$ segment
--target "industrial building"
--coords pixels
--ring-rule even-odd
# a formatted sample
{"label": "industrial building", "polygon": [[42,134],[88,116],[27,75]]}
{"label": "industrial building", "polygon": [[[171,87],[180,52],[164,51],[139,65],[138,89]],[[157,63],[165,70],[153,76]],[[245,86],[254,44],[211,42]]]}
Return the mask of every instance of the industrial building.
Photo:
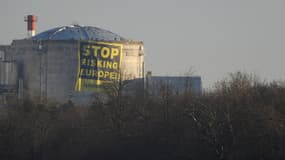
{"label": "industrial building", "polygon": [[[69,101],[80,104],[88,104],[93,101],[92,97],[99,87],[116,80],[124,80],[141,79],[142,85],[144,84],[144,42],[129,40],[109,31],[96,27],[75,25],[59,27],[48,30],[38,34],[35,33],[35,23],[37,20],[36,16],[30,15],[26,17],[28,32],[28,37],[24,39],[15,40],[9,45],[0,45],[0,102],[4,102],[6,97],[13,95],[18,98],[23,98],[28,97],[37,101],[44,102],[46,101],[63,103]],[[199,88],[201,85],[197,83]]]}
{"label": "industrial building", "polygon": [[140,41],[131,41],[111,32],[97,27],[73,25],[55,28],[35,35],[35,24],[36,18],[31,15],[26,18],[28,25],[28,29],[29,37],[21,40],[14,40],[11,45],[5,46],[0,46],[0,54],[1,59],[0,66],[1,80],[0,82],[2,95],[9,92],[16,93],[18,97],[29,97],[29,98],[41,101],[46,101],[65,102],[69,100],[80,103],[82,102],[87,103],[90,101],[91,92],[87,90],[76,91],[76,84],[78,80],[78,67],[80,62],[78,53],[80,49],[80,43],[87,43],[104,45],[107,48],[105,44],[114,44],[122,46],[121,60],[119,69],[123,80],[137,78],[143,78],[144,72],[144,58],[143,43]]}
{"label": "industrial building", "polygon": [[201,77],[197,76],[147,76],[146,79],[146,84],[145,86],[150,94],[155,95],[160,94],[161,89],[163,88],[172,92],[172,94],[180,95],[186,93],[194,94],[199,95],[202,93],[202,84]]}

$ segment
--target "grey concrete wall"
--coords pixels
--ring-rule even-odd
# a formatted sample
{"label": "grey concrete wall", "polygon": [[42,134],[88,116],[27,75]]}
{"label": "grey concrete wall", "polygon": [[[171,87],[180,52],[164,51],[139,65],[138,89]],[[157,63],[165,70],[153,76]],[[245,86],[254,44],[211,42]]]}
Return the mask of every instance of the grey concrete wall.
{"label": "grey concrete wall", "polygon": [[47,96],[49,101],[57,101],[66,102],[71,99],[74,91],[75,81],[76,83],[77,70],[78,62],[77,58],[78,50],[78,42],[74,41],[46,41],[47,49],[46,54],[47,52],[46,67],[47,67],[46,74],[47,75],[46,80],[46,85],[47,83],[46,90]]}
{"label": "grey concrete wall", "polygon": [[18,65],[18,70],[19,78],[23,79],[24,85],[24,91],[25,95],[33,97],[40,97],[40,67],[40,55],[37,50],[38,45],[36,42],[30,41],[13,41],[13,42],[6,54],[6,58],[7,60],[16,61]]}

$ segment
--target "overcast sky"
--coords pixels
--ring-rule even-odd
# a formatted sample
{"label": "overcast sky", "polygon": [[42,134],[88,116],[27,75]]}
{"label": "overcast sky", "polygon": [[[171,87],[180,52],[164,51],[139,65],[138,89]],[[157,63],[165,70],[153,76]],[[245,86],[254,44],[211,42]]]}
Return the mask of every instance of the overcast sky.
{"label": "overcast sky", "polygon": [[144,41],[146,57],[146,70],[150,70],[156,75],[183,75],[190,68],[194,68],[196,75],[201,75],[204,86],[208,87],[213,85],[217,81],[225,77],[228,73],[240,70],[259,75],[261,79],[270,80],[285,80],[285,0],[1,0],[0,5],[0,18],[1,22],[0,39],[0,44],[10,44],[13,39],[20,39],[26,37],[26,24],[23,17],[28,14],[33,14],[38,15],[37,32],[41,32],[56,27],[77,23],[81,25],[97,26],[109,30],[126,38]]}

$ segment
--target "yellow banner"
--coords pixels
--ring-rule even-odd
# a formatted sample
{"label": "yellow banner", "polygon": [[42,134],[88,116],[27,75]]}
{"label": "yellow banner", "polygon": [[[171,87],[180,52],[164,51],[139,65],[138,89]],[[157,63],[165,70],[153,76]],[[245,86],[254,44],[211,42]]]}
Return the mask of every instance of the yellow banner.
{"label": "yellow banner", "polygon": [[121,44],[108,42],[86,41],[79,41],[78,62],[78,70],[77,79],[75,87],[75,91],[100,91],[106,84],[110,84],[116,81],[120,81],[120,72],[122,56],[122,51],[123,45]]}

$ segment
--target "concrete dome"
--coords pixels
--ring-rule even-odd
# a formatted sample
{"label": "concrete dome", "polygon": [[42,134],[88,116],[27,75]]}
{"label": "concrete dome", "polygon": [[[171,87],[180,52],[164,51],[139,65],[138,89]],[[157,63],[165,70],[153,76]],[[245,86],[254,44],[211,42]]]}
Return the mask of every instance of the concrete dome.
{"label": "concrete dome", "polygon": [[125,40],[124,38],[114,33],[110,32],[110,31],[95,27],[88,26],[70,25],[72,26],[67,26],[59,27],[45,31],[36,35],[30,39],[37,40],[93,40],[116,41]]}

